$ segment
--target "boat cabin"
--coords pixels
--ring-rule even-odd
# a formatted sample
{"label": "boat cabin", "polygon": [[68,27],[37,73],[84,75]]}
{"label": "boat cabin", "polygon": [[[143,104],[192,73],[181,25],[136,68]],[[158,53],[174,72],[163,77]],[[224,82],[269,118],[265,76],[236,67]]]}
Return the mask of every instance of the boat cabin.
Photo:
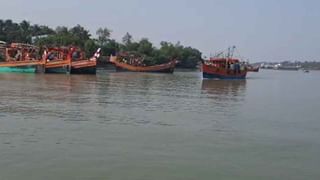
{"label": "boat cabin", "polygon": [[211,58],[208,60],[203,62],[203,72],[207,74],[214,74],[215,76],[224,77],[235,76],[235,77],[239,76],[244,77],[247,71],[246,65],[238,59],[232,58]]}
{"label": "boat cabin", "polygon": [[47,48],[44,52],[44,57],[43,57],[47,62],[54,61],[65,60],[69,59],[70,53],[69,54],[69,49],[67,48]]}
{"label": "boat cabin", "polygon": [[7,46],[3,44],[2,45],[0,48],[0,53],[2,57],[4,62],[23,61],[32,61],[39,60],[39,48],[36,46],[31,45],[27,44],[19,43],[13,43]]}
{"label": "boat cabin", "polygon": [[47,62],[55,60],[55,61],[60,60],[70,60],[75,61],[85,59],[85,53],[81,50],[79,48],[73,47],[70,48],[66,47],[61,47],[59,48],[47,48],[47,49],[44,54],[44,58],[48,61]]}
{"label": "boat cabin", "polygon": [[228,58],[209,58],[211,59],[204,62],[207,65],[212,66],[216,68],[223,69],[233,69],[240,68],[240,66],[243,66],[244,68],[244,64],[239,61],[238,59]]}

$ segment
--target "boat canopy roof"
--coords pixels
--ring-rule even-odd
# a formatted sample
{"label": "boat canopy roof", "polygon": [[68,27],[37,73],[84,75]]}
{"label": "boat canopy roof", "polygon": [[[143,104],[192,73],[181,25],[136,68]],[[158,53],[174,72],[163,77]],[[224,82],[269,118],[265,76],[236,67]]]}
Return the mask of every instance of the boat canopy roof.
{"label": "boat canopy roof", "polygon": [[49,51],[51,51],[64,52],[64,53],[67,52],[82,51],[80,52],[84,51],[82,50],[78,47],[50,47],[46,49]]}
{"label": "boat canopy roof", "polygon": [[231,58],[210,58],[210,60],[209,61],[213,63],[228,63],[226,62],[234,63],[238,63],[241,61],[239,59]]}
{"label": "boat canopy roof", "polygon": [[10,47],[13,48],[29,49],[39,49],[39,47],[33,45],[21,43],[11,43]]}

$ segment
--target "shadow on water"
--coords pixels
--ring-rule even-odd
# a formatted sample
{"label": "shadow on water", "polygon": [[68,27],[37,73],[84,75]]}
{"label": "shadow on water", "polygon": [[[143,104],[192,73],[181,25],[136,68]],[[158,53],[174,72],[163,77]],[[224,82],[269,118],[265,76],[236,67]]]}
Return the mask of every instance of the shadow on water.
{"label": "shadow on water", "polygon": [[207,106],[210,107],[211,111],[212,111],[229,114],[230,115],[235,115],[234,113],[239,106],[244,103],[246,92],[246,81],[244,80],[238,81],[229,81],[207,80],[203,80],[202,83],[202,96],[207,99]]}

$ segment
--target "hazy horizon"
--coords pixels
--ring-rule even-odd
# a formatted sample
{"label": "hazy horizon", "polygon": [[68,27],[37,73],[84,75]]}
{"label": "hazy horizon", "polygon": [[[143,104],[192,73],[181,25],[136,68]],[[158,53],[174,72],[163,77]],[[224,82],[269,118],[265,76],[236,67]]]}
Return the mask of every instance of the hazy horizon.
{"label": "hazy horizon", "polygon": [[279,1],[273,0],[233,0],[201,0],[197,1],[185,0],[168,1],[134,0],[129,1],[121,0],[116,1],[100,0],[87,1],[83,0],[71,0],[67,1],[57,0],[53,2],[49,1],[31,0],[27,1],[21,0],[10,0],[0,6],[1,19],[11,19],[16,22],[26,20],[33,24],[47,25],[52,28],[59,26],[66,26],[71,27],[79,24],[85,27],[93,36],[99,27],[106,27],[112,30],[112,38],[120,41],[126,32],[131,33],[136,41],[145,37],[157,45],[162,41],[169,41],[175,43],[179,41],[186,46],[191,46],[200,50],[205,56],[225,49],[229,46],[236,45],[238,53],[252,62],[263,61],[283,61],[287,60],[316,61],[320,61],[320,52],[317,43],[320,39],[320,25],[318,21],[320,13],[317,9],[320,5],[320,1],[286,0]]}

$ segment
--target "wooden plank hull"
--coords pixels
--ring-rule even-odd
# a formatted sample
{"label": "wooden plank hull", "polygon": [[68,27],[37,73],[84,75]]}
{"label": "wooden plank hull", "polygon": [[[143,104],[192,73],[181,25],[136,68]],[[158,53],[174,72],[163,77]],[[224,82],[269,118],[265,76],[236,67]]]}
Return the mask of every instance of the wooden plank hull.
{"label": "wooden plank hull", "polygon": [[54,68],[47,68],[45,69],[45,73],[52,74],[52,73],[55,74],[65,74],[69,73],[69,68],[67,67],[56,67]]}
{"label": "wooden plank hull", "polygon": [[62,74],[69,73],[70,71],[70,61],[68,60],[59,60],[55,61],[50,61],[45,64],[45,73],[55,73]]}
{"label": "wooden plank hull", "polygon": [[81,60],[77,61],[73,61],[71,65],[71,74],[96,74],[96,60]]}
{"label": "wooden plank hull", "polygon": [[129,64],[118,62],[120,61],[116,60],[116,57],[111,57],[110,60],[115,66],[117,71],[124,71],[139,72],[143,72],[160,73],[173,73],[175,68],[176,62],[177,61],[172,61],[168,63],[159,65],[149,66],[134,66]]}
{"label": "wooden plank hull", "polygon": [[33,73],[40,72],[43,66],[43,62],[41,61],[16,61],[12,62],[4,62],[0,63],[0,72],[24,73]]}
{"label": "wooden plank hull", "polygon": [[36,73],[37,71],[37,70],[36,66],[32,65],[30,66],[26,66],[10,67],[0,67],[0,72],[2,73],[6,72],[5,73],[9,72],[7,73]]}
{"label": "wooden plank hull", "polygon": [[73,74],[96,74],[96,68],[95,66],[93,67],[85,67],[74,69],[72,68],[70,73]]}

